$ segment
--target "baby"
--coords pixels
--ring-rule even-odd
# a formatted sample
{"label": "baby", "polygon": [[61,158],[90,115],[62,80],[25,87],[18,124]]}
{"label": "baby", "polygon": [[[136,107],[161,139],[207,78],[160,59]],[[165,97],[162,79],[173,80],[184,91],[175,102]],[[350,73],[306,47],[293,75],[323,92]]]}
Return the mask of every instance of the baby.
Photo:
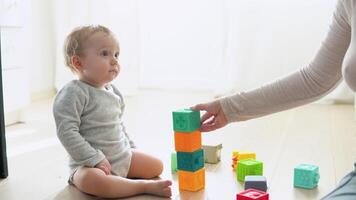
{"label": "baby", "polygon": [[110,83],[120,72],[119,56],[120,50],[118,42],[111,31],[107,27],[99,26],[86,26],[77,28],[68,35],[65,42],[64,51],[66,65],[78,76],[78,80],[73,80],[65,85],[56,96],[53,107],[53,112],[57,129],[57,136],[68,153],[70,158],[69,164],[70,170],[69,184],[73,185],[83,192],[105,198],[117,198],[146,193],[166,197],[171,197],[171,180],[146,180],[158,177],[163,171],[163,163],[158,159],[140,152],[134,149],[134,143],[130,140],[123,124],[122,117],[125,105],[122,96],[116,87]]}

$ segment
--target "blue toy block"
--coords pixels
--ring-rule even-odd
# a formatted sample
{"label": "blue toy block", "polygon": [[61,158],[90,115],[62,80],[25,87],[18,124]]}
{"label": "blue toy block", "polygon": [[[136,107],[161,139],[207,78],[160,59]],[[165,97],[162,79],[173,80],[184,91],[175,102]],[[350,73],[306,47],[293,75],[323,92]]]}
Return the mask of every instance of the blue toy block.
{"label": "blue toy block", "polygon": [[173,117],[173,127],[175,132],[191,132],[200,129],[200,112],[198,111],[194,111],[190,109],[182,109],[175,111],[172,113]]}
{"label": "blue toy block", "polygon": [[306,164],[301,164],[294,168],[294,186],[297,187],[308,189],[312,189],[316,187],[318,185],[319,177],[320,179],[319,171],[319,167],[314,165]]}
{"label": "blue toy block", "polygon": [[177,152],[178,170],[189,171],[194,172],[204,167],[204,156],[203,149],[199,149],[199,150],[192,152]]}
{"label": "blue toy block", "polygon": [[267,182],[266,177],[262,176],[245,176],[245,180],[244,187],[245,190],[250,189],[255,189],[266,192],[267,190]]}

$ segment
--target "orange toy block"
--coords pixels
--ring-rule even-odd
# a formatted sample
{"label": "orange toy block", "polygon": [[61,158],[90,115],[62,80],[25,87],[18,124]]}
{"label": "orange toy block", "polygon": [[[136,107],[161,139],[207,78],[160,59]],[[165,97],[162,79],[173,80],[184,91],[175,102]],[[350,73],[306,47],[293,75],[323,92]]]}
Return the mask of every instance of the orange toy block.
{"label": "orange toy block", "polygon": [[174,133],[175,145],[175,150],[181,152],[193,152],[197,150],[202,148],[202,142],[201,131],[199,130],[195,130],[197,131],[189,132],[176,132]]}
{"label": "orange toy block", "polygon": [[183,190],[192,191],[194,192],[204,188],[205,186],[205,170],[206,169],[202,168],[197,171],[193,172],[185,171],[178,170],[178,175],[179,189]]}

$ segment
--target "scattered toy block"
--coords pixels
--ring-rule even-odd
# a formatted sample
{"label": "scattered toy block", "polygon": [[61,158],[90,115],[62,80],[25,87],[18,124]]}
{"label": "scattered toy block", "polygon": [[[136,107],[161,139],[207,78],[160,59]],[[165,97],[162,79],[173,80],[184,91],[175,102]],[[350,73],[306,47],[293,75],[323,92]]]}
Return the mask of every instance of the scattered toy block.
{"label": "scattered toy block", "polygon": [[178,152],[192,152],[202,148],[201,140],[202,141],[201,133],[200,129],[189,133],[183,132],[175,132],[174,134],[175,146],[175,150]]}
{"label": "scattered toy block", "polygon": [[202,147],[204,151],[204,159],[206,163],[216,164],[216,163],[220,162],[221,158],[221,154],[222,144],[217,144],[219,145],[203,145]]}
{"label": "scattered toy block", "polygon": [[256,154],[253,152],[243,152],[234,150],[232,153],[232,165],[231,165],[234,171],[236,171],[237,163],[239,160],[252,159],[256,159]]}
{"label": "scattered toy block", "polygon": [[190,109],[182,109],[175,111],[172,113],[173,117],[173,127],[174,131],[179,132],[189,132],[194,131],[200,129],[200,112],[198,111],[194,111]]}
{"label": "scattered toy block", "polygon": [[205,170],[206,169],[202,168],[197,171],[193,172],[183,171],[179,170],[178,173],[178,175],[179,189],[183,190],[192,191],[197,191],[204,188],[205,186]]}
{"label": "scattered toy block", "polygon": [[269,194],[265,192],[258,190],[252,189],[248,189],[236,195],[236,200],[269,200]]}
{"label": "scattered toy block", "polygon": [[238,152],[237,159],[238,161],[248,159],[256,159],[256,154],[253,152]]}
{"label": "scattered toy block", "polygon": [[237,160],[238,162],[237,157],[239,152],[235,150],[233,151],[232,152],[232,164],[231,166],[234,172],[235,170],[236,172]]}
{"label": "scattered toy block", "polygon": [[300,164],[294,168],[294,187],[304,188],[307,189],[311,189],[315,188],[318,184],[320,177],[319,171],[319,167],[314,165],[306,164]]}
{"label": "scattered toy block", "polygon": [[238,162],[237,157],[233,157],[232,160],[232,165],[231,165],[234,171],[236,171],[237,163]]}
{"label": "scattered toy block", "polygon": [[237,157],[239,152],[239,151],[234,150],[233,152],[232,150],[232,157]]}
{"label": "scattered toy block", "polygon": [[244,183],[244,188],[245,190],[250,189],[254,189],[266,192],[267,190],[267,181],[266,177],[262,176],[245,176]]}
{"label": "scattered toy block", "polygon": [[194,152],[177,152],[177,158],[178,170],[190,171],[193,172],[198,170],[204,167],[204,153],[202,149],[200,149]]}
{"label": "scattered toy block", "polygon": [[244,181],[246,175],[263,175],[263,163],[260,161],[255,160],[251,159],[248,159],[244,160],[239,160],[237,164],[237,180],[240,181]]}
{"label": "scattered toy block", "polygon": [[174,153],[171,153],[171,173],[173,173],[173,174],[177,172],[178,171],[177,164],[177,155],[174,151]]}

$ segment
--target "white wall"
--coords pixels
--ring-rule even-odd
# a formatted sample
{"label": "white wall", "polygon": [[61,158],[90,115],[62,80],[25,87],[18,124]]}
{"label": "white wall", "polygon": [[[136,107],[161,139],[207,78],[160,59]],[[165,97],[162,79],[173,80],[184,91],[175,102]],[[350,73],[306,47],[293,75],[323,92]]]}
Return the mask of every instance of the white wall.
{"label": "white wall", "polygon": [[3,65],[18,68],[24,68],[26,71],[27,85],[22,87],[28,87],[30,96],[33,95],[37,95],[42,92],[49,91],[54,89],[54,48],[51,7],[51,1],[41,0],[34,0],[28,1],[26,0],[21,2],[25,4],[23,12],[25,12],[22,26],[18,27],[2,27]]}
{"label": "white wall", "polygon": [[54,42],[52,10],[51,7],[52,1],[44,0],[31,0],[31,15],[28,26],[25,28],[27,33],[28,34],[26,38],[28,42],[26,48],[26,52],[30,52],[29,55],[30,55],[29,62],[26,62],[26,66],[28,69],[30,77],[30,93],[35,96],[40,94],[42,92],[48,92],[54,89],[54,77],[55,65]]}
{"label": "white wall", "polygon": [[142,0],[138,3],[139,8],[140,62],[140,85],[144,87],[164,88],[197,89],[213,89],[219,78],[215,76],[219,68],[223,63],[222,57],[224,48],[223,43],[224,38],[223,19],[223,6],[222,1],[214,0],[198,0],[194,1],[186,0],[175,1],[153,0],[148,1]]}
{"label": "white wall", "polygon": [[[312,0],[308,1],[278,0],[261,1],[257,0],[241,1],[227,0],[228,16],[228,32],[229,32],[227,45],[226,66],[231,72],[226,79],[236,86],[235,90],[246,90],[257,87],[263,84],[290,73],[307,65],[311,62],[325,37],[334,12],[337,0]],[[353,95],[351,91],[343,82],[336,90],[329,95],[323,98],[323,101],[329,101],[352,102]]]}
{"label": "white wall", "polygon": [[[25,28],[21,31],[24,36],[14,35],[9,36],[11,40],[19,41],[24,40],[24,45],[20,47],[26,53],[22,53],[21,60],[28,71],[30,94],[36,94],[54,89],[54,81],[59,89],[69,79],[73,78],[71,72],[64,67],[61,51],[65,35],[76,26],[91,23],[99,23],[109,26],[118,35],[122,48],[121,61],[123,65],[123,71],[116,83],[124,89],[124,93],[134,93],[138,87],[143,87],[191,89],[205,89],[223,92],[231,89],[244,90],[253,88],[298,69],[308,64],[314,56],[327,31],[335,6],[336,0],[311,0],[307,1],[279,0],[262,1],[256,0],[200,0],[192,1],[186,0],[176,1],[154,0],[127,0],[115,1],[111,0],[93,1],[86,0],[64,1],[28,0],[30,4],[30,12]],[[349,92],[344,87],[338,90],[343,97]]]}

